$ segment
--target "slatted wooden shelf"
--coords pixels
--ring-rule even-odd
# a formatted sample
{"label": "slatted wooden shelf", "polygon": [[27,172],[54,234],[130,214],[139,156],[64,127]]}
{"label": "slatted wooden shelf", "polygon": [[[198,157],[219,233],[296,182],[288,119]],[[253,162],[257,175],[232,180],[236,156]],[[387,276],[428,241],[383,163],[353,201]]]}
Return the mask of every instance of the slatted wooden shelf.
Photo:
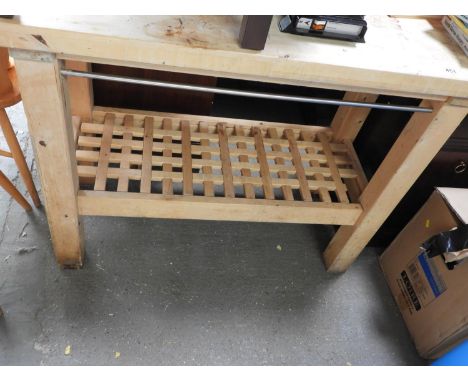
{"label": "slatted wooden shelf", "polygon": [[354,202],[365,184],[365,179],[351,144],[333,143],[328,128],[216,118],[155,113],[145,113],[96,110],[92,122],[79,125],[76,153],[80,183],[78,202],[81,215],[108,215],[221,220],[237,220],[352,225],[362,211],[360,205]]}

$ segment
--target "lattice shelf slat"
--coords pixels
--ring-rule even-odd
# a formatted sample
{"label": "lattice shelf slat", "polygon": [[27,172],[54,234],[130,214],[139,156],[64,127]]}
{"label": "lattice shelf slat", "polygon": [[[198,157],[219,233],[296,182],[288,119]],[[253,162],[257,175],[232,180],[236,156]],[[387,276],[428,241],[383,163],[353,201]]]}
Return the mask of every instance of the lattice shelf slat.
{"label": "lattice shelf slat", "polygon": [[[152,165],[162,165],[162,169],[164,172],[171,173],[172,171],[172,163],[167,160],[172,159],[172,150],[168,148],[163,150],[162,154],[165,159],[159,163],[155,164],[153,160],[156,157],[152,156]],[[172,184],[172,180],[171,176],[166,178],[163,178],[162,183],[162,193],[165,195],[171,195],[173,192]],[[164,119],[162,122],[162,129],[168,132],[171,132],[172,126],[172,121],[169,119]],[[167,145],[172,143],[172,136],[163,136],[163,143]],[[182,163],[180,160],[180,166]]]}
{"label": "lattice shelf slat", "polygon": [[[329,132],[326,128],[237,120],[216,119],[212,117],[183,116],[152,113],[148,115],[111,110],[107,112],[95,111],[93,122],[81,124],[77,144],[77,168],[81,183],[79,195],[79,207],[82,214],[117,215],[118,210],[105,207],[112,201],[122,203],[122,216],[142,216],[169,217],[169,209],[160,207],[164,201],[170,202],[174,217],[206,219],[212,210],[212,220],[242,220],[342,224],[354,224],[362,210],[359,204],[349,202],[355,198],[348,196],[348,185],[354,190],[361,190],[365,181],[359,162],[347,143],[336,143],[331,141]],[[147,211],[141,212],[144,205]]]}
{"label": "lattice shelf slat", "polygon": [[[122,170],[122,174],[119,176],[118,181],[117,192],[124,192],[128,191],[128,184],[129,178],[125,171],[130,168],[130,161],[131,149],[128,145],[122,148],[121,153],[122,157],[120,161],[120,169]],[[132,135],[131,128],[133,125],[133,116],[127,115],[123,122],[124,126],[123,137],[126,140],[132,140]],[[112,153],[110,153],[109,161],[112,161]],[[92,153],[92,151],[88,151],[86,152]]]}

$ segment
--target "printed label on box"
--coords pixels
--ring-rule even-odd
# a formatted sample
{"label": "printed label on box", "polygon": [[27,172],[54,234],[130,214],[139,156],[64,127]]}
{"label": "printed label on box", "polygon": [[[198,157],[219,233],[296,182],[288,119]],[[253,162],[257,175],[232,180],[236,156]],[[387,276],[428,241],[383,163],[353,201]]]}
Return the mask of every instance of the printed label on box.
{"label": "printed label on box", "polygon": [[411,314],[418,311],[423,307],[425,307],[437,298],[446,290],[446,286],[435,264],[435,258],[429,258],[423,250],[415,259],[411,261],[405,269],[401,272],[400,276],[397,280],[400,290],[404,296],[404,300]]}
{"label": "printed label on box", "polygon": [[296,28],[300,29],[309,30],[311,27],[312,23],[312,19],[308,18],[299,18],[299,19],[296,25]]}

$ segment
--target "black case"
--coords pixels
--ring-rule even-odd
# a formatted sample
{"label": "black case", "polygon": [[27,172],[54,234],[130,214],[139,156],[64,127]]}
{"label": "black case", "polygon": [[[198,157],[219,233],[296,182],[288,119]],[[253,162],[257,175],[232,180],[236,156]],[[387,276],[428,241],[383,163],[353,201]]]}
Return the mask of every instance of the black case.
{"label": "black case", "polygon": [[[289,15],[281,18],[278,24],[280,31],[288,33],[333,39],[356,42],[365,43],[364,36],[367,30],[367,24],[363,16],[353,15],[340,16],[328,15],[325,16],[321,15]],[[301,18],[307,18],[313,20],[313,22],[334,22],[344,24],[349,24],[363,27],[362,28],[360,34],[357,36],[352,36],[345,34],[329,32],[330,31],[314,30],[312,28],[312,24],[308,30],[296,27]]]}

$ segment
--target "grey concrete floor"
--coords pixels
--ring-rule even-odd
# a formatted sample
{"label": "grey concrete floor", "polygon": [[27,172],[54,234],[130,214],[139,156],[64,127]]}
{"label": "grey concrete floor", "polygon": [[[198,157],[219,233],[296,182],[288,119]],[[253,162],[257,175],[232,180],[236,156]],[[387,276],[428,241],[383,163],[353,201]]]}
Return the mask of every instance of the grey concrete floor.
{"label": "grey concrete floor", "polygon": [[[45,214],[41,208],[28,215],[0,189],[0,304],[5,314],[0,320],[0,365],[351,365],[414,365],[423,363],[416,353],[378,265],[376,250],[367,249],[349,271],[341,275],[326,274],[319,255],[333,234],[331,228],[326,226],[113,218],[84,218],[87,259],[82,270],[61,270],[54,261]],[[21,104],[7,110],[10,116],[39,186],[23,110]],[[25,190],[11,159],[1,158],[0,166],[24,194]],[[63,354],[70,344],[70,355]]]}

